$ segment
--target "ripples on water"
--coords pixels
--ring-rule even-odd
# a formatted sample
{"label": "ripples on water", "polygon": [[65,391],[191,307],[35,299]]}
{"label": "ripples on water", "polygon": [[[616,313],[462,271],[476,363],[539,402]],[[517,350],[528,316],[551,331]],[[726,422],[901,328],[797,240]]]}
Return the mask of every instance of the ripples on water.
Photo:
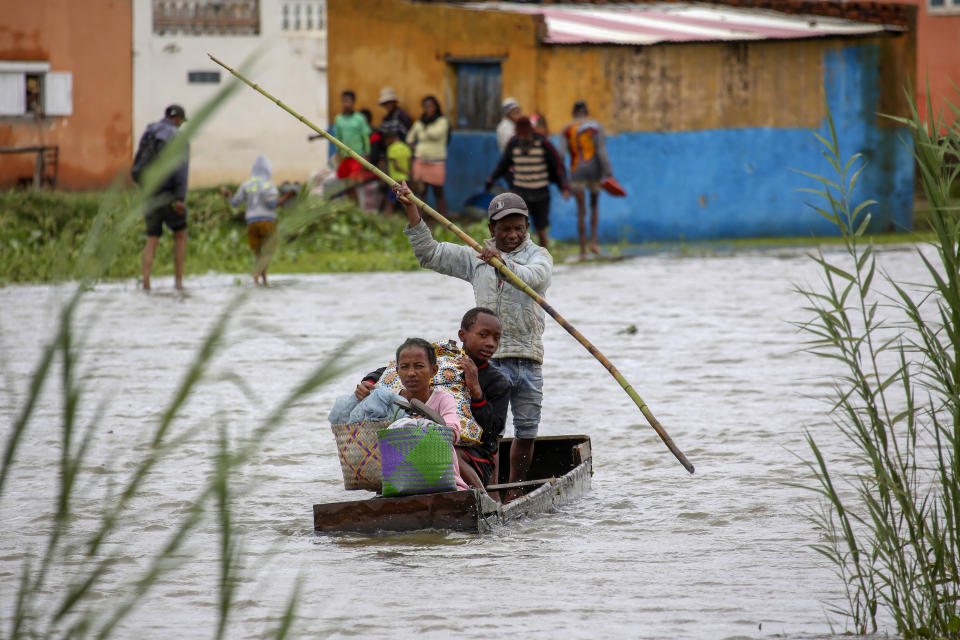
{"label": "ripples on water", "polygon": [[[228,424],[236,437],[248,432],[314,366],[337,353],[354,359],[350,372],[299,405],[238,480],[251,492],[236,504],[237,531],[243,536],[247,580],[241,583],[233,637],[256,637],[274,623],[296,578],[304,579],[299,629],[315,637],[475,637],[690,638],[829,637],[826,609],[843,595],[830,565],[806,546],[817,540],[802,515],[812,496],[783,483],[807,480],[807,470],[792,452],[806,453],[803,431],[810,428],[831,451],[845,446],[830,428],[821,397],[829,391],[826,364],[798,351],[802,337],[788,322],[805,319],[790,283],[817,279],[817,273],[799,249],[688,258],[661,254],[605,265],[558,266],[547,299],[619,366],[698,470],[687,476],[609,375],[551,320],[546,333],[545,402],[541,434],[588,433],[593,440],[595,474],[590,495],[552,515],[530,519],[483,537],[435,533],[317,538],[312,533],[312,503],[357,497],[343,491],[336,451],[325,417],[335,395],[349,391],[359,375],[388,360],[396,344],[408,336],[455,337],[459,316],[473,304],[470,286],[432,273],[276,276],[273,289],[255,291],[232,319],[228,345],[217,358],[209,381],[184,406],[177,429],[200,428],[199,434],[156,471],[120,540],[130,568],[142,566],[178,515],[185,513],[209,466],[218,424]],[[164,292],[171,281],[158,280],[155,295],[144,296],[130,283],[101,284],[88,294],[82,312],[88,419],[101,398],[110,401],[86,473],[78,523],[91,519],[115,473],[128,471],[145,448],[150,429],[217,315],[240,290],[233,275],[190,278],[185,299]],[[52,461],[57,454],[59,398],[48,391],[20,457],[21,464],[2,503],[5,530],[0,540],[0,595],[5,618],[25,551],[43,544],[54,485]],[[215,615],[217,533],[211,526],[192,538],[184,564],[131,618],[128,627],[153,638],[210,628]],[[42,346],[50,338],[64,290],[42,285],[0,288],[3,421],[8,426]],[[914,251],[885,251],[880,263],[900,279],[916,281],[922,269]],[[249,392],[229,380],[230,371],[247,380]],[[114,584],[98,594],[109,601],[121,590]]]}

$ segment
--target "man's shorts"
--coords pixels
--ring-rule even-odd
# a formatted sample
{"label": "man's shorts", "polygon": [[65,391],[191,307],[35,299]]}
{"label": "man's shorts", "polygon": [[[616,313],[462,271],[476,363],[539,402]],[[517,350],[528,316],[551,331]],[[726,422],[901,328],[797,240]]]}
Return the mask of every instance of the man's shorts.
{"label": "man's shorts", "polygon": [[491,361],[503,375],[507,378],[511,385],[510,408],[513,414],[514,426],[514,436],[523,439],[531,439],[536,438],[541,415],[542,395],[543,382],[540,363],[528,358],[512,358],[498,358]]}
{"label": "man's shorts", "polygon": [[247,240],[250,247],[254,252],[258,252],[262,247],[270,251],[271,247],[270,241],[276,233],[277,226],[275,220],[256,220],[249,223],[247,227]]}
{"label": "man's shorts", "polygon": [[547,188],[536,190],[528,190],[520,188],[511,189],[511,191],[522,197],[527,206],[534,229],[543,230],[549,228],[550,198],[550,193]]}
{"label": "man's shorts", "polygon": [[173,208],[173,202],[156,207],[145,215],[146,227],[146,235],[158,237],[162,235],[162,228],[164,223],[171,232],[176,232],[187,228],[187,214],[178,214]]}
{"label": "man's shorts", "polygon": [[465,453],[469,462],[471,467],[476,471],[484,486],[490,485],[492,480],[495,466],[495,461],[486,449],[476,446],[461,446],[459,445],[455,448]]}
{"label": "man's shorts", "polygon": [[526,201],[529,213],[535,229],[542,230],[549,228],[550,199],[548,197],[543,199]]}
{"label": "man's shorts", "polygon": [[601,189],[599,180],[588,179],[590,180],[579,180],[570,182],[570,190],[576,192],[587,190],[592,194],[598,194]]}

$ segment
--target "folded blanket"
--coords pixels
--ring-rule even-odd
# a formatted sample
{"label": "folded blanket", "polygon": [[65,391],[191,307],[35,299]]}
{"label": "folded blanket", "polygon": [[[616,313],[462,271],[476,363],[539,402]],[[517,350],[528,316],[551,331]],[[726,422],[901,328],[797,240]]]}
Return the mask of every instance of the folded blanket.
{"label": "folded blanket", "polygon": [[392,421],[407,414],[394,403],[394,399],[398,397],[397,393],[385,387],[378,386],[362,401],[358,401],[354,394],[346,394],[337,398],[328,416],[330,423],[335,424],[344,424],[366,421]]}

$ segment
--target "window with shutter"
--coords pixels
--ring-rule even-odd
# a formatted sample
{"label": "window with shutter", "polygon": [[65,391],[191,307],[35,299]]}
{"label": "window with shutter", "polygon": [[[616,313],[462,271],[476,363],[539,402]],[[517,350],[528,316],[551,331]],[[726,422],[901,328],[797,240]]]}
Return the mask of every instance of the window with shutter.
{"label": "window with shutter", "polygon": [[8,61],[0,60],[0,116],[24,117],[69,116],[73,114],[72,86],[72,72],[50,72],[50,63],[43,61]]}
{"label": "window with shutter", "polygon": [[0,71],[0,116],[21,116],[26,114],[26,77],[24,73],[10,72],[4,72]]}
{"label": "window with shutter", "polygon": [[934,16],[955,15],[960,12],[960,0],[927,0],[927,7],[930,15]]}
{"label": "window with shutter", "polygon": [[72,115],[72,72],[47,72],[44,77],[44,84],[42,94],[44,101],[44,112],[46,116],[67,116]]}

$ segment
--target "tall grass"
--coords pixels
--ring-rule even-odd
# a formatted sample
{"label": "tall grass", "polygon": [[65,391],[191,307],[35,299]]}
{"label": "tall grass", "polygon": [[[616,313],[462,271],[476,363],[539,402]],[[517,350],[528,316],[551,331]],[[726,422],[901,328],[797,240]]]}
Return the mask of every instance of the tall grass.
{"label": "tall grass", "polygon": [[[149,172],[144,192],[132,193],[114,190],[101,197],[92,225],[64,270],[78,282],[59,312],[53,337],[43,349],[23,397],[16,401],[14,418],[6,428],[0,471],[0,517],[9,520],[11,495],[24,490],[17,486],[22,445],[39,436],[38,406],[60,405],[57,449],[50,452],[51,470],[57,480],[52,506],[34,518],[47,517],[40,546],[23,549],[24,560],[16,584],[0,584],[0,638],[95,638],[130,637],[123,626],[152,591],[184,561],[186,543],[203,527],[218,530],[217,594],[210,595],[218,616],[209,636],[228,638],[237,587],[242,575],[242,540],[236,536],[232,505],[245,489],[233,483],[239,469],[251,462],[294,406],[339,372],[334,361],[319,365],[243,436],[232,441],[222,427],[205,478],[195,486],[188,507],[172,515],[168,532],[138,569],[117,570],[130,556],[124,523],[143,511],[140,497],[157,468],[190,439],[203,435],[198,427],[177,427],[184,405],[208,378],[208,373],[229,332],[228,322],[244,299],[239,295],[214,321],[148,436],[148,448],[126,469],[111,472],[105,484],[92,457],[92,445],[105,426],[107,407],[103,401],[90,410],[88,387],[95,386],[83,378],[84,344],[79,316],[88,284],[108,274],[123,251],[124,235],[142,223],[141,213],[148,204],[145,194],[175,167],[182,145],[234,91],[230,84],[195,114],[176,145],[168,145]],[[276,620],[276,627],[265,631],[265,637],[287,638],[293,626],[300,586],[298,582]],[[105,486],[102,508],[89,507],[89,488]],[[197,628],[183,628],[185,637],[196,637]],[[101,598],[103,590],[119,594],[114,598]]]}
{"label": "tall grass", "polygon": [[[23,282],[55,282],[75,277],[82,249],[90,233],[96,232],[95,222],[102,211],[130,211],[137,206],[138,189],[113,189],[106,192],[68,193],[33,190],[0,192],[0,284]],[[407,220],[399,214],[389,217],[362,211],[346,199],[330,201],[306,193],[279,211],[279,246],[270,268],[271,273],[333,272],[418,269],[417,262],[402,231]],[[246,227],[242,212],[230,210],[216,188],[197,188],[187,192],[188,239],[185,269],[188,275],[209,272],[252,273],[253,255],[246,243]],[[121,226],[109,228],[117,243],[111,259],[102,265],[102,278],[133,278],[140,275],[140,256],[144,243],[143,219],[135,216]],[[172,273],[170,233],[163,235],[153,271],[159,275]],[[477,239],[488,235],[483,221],[466,221],[465,230]],[[437,228],[437,237],[442,240],[456,240],[448,230]]]}
{"label": "tall grass", "polygon": [[804,190],[818,197],[814,208],[841,230],[846,256],[828,259],[821,251],[811,257],[821,269],[821,286],[798,286],[812,317],[799,325],[809,334],[808,352],[839,365],[842,372],[833,378],[833,423],[852,448],[852,454],[842,458],[820,448],[815,433],[806,434],[812,457],[806,461],[816,480],[811,488],[820,496],[819,507],[810,516],[822,539],[814,548],[833,563],[845,589],[846,605],[832,610],[846,618],[858,634],[877,630],[879,616],[888,615],[905,638],[960,638],[960,536],[960,270],[960,218],[950,204],[950,190],[960,170],[956,164],[960,140],[956,126],[948,126],[929,110],[923,118],[914,107],[909,117],[895,119],[911,131],[921,182],[932,207],[933,251],[917,251],[925,267],[925,281],[906,285],[882,273],[872,246],[864,237],[872,201],[853,203],[851,195],[863,165],[858,155],[843,160],[831,119],[828,138],[816,135],[835,174],[830,178],[807,173],[819,186]]}

